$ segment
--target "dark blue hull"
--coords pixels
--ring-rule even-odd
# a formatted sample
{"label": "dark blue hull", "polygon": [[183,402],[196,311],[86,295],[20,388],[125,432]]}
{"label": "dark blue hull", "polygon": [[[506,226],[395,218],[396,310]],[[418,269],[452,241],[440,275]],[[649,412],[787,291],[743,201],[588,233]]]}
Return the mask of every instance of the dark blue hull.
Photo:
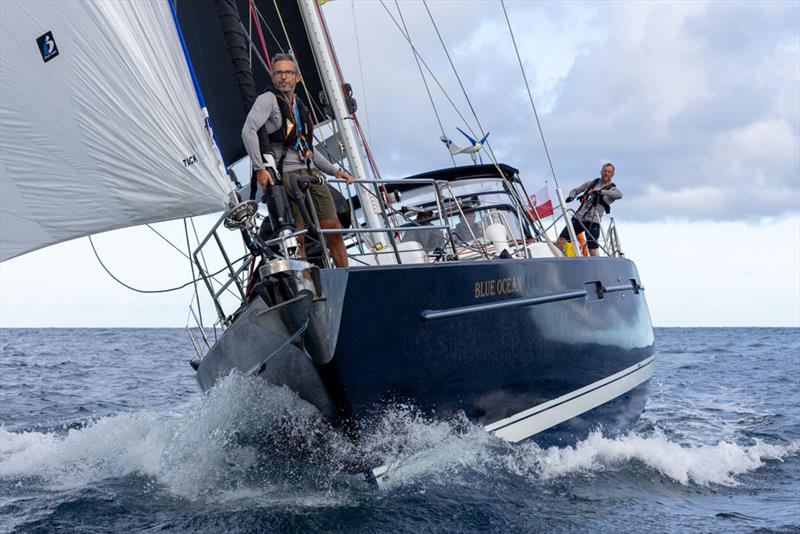
{"label": "dark blue hull", "polygon": [[324,286],[341,310],[333,360],[317,369],[340,418],[366,422],[388,402],[406,402],[441,415],[458,411],[513,442],[534,437],[543,443],[576,441],[600,425],[611,434],[631,426],[644,409],[654,350],[653,330],[639,277],[632,261],[614,258],[558,258],[355,268],[322,272]]}
{"label": "dark blue hull", "polygon": [[609,434],[629,428],[643,411],[653,367],[654,336],[643,290],[634,264],[628,260],[604,257],[477,261],[325,270],[321,272],[322,299],[307,292],[273,307],[259,298],[252,300],[198,365],[197,378],[204,392],[233,370],[260,375],[271,382],[288,386],[357,439],[358,428],[368,428],[389,402],[403,402],[443,418],[458,411],[511,443],[533,438],[544,444],[574,442],[600,426]]}

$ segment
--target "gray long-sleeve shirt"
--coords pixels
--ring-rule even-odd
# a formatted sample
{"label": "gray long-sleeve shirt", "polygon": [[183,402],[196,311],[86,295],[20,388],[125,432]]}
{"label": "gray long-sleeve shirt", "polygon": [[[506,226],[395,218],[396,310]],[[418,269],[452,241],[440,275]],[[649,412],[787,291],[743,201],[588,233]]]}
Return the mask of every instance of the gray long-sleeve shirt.
{"label": "gray long-sleeve shirt", "polygon": [[[268,135],[281,128],[282,120],[280,108],[275,95],[271,92],[265,92],[257,97],[245,121],[242,131],[242,139],[254,170],[260,170],[265,168],[261,155],[257,131],[264,126]],[[333,175],[340,170],[311,146],[313,165],[326,174]],[[284,161],[283,172],[286,173],[306,167],[297,150],[289,148]],[[272,143],[271,146],[276,162],[283,150],[283,143]]]}
{"label": "gray long-sleeve shirt", "polygon": [[[598,204],[594,205],[584,204],[577,210],[576,215],[579,220],[596,223],[600,224],[602,216],[605,212],[604,207]],[[601,190],[604,186],[600,180],[590,192],[598,191],[602,198],[607,204],[611,205],[614,201],[622,198],[623,194],[616,186],[603,190]],[[594,180],[590,180],[585,182],[569,192],[569,197],[576,197],[584,192],[591,184]]]}

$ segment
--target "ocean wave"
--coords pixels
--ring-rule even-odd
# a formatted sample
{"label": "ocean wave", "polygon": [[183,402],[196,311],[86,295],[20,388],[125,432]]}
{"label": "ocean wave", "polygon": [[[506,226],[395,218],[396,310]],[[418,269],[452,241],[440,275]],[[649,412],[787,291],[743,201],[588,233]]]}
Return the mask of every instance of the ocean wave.
{"label": "ocean wave", "polygon": [[428,483],[468,481],[473,476],[516,477],[538,485],[574,475],[594,476],[608,470],[649,469],[680,485],[736,485],[740,476],[758,469],[768,462],[784,460],[800,454],[800,440],[778,445],[755,440],[746,444],[724,441],[706,445],[681,443],[669,432],[651,428],[614,438],[605,437],[599,431],[573,446],[542,448],[534,444],[510,445],[471,423],[462,415],[442,420],[429,417],[410,406],[397,405],[386,408],[364,434],[360,448],[322,421],[317,411],[286,388],[267,386],[259,379],[231,376],[197,403],[179,414],[165,415],[147,411],[100,418],[83,427],[51,432],[11,432],[0,426],[0,478],[55,488],[85,487],[101,480],[139,474],[154,478],[168,492],[189,499],[206,499],[220,502],[247,500],[262,503],[315,507],[339,505],[365,487],[362,476],[352,476],[353,465],[385,465],[388,470],[384,480],[391,489]]}
{"label": "ocean wave", "polygon": [[590,473],[612,468],[618,468],[638,462],[675,482],[685,485],[694,484],[705,486],[714,484],[731,486],[738,484],[735,477],[758,469],[768,461],[779,460],[800,453],[800,439],[783,445],[769,444],[756,439],[750,446],[723,441],[713,445],[685,445],[668,439],[661,430],[656,430],[653,435],[643,436],[633,433],[617,438],[606,438],[599,432],[594,432],[585,440],[571,447],[540,449],[534,445],[529,447],[531,453],[520,452],[515,455],[515,463],[511,462],[511,468],[532,474],[537,478],[550,479],[576,473]]}
{"label": "ocean wave", "polygon": [[54,488],[82,487],[100,479],[119,477],[138,472],[148,475],[156,475],[159,471],[159,460],[165,444],[169,442],[172,433],[169,424],[148,412],[125,414],[99,419],[81,428],[72,428],[65,434],[54,432],[11,432],[0,426],[0,478],[35,478]]}
{"label": "ocean wave", "polygon": [[[320,418],[318,412],[287,388],[267,386],[261,380],[232,375],[198,403],[189,407],[184,413],[167,415],[146,411],[100,418],[76,428],[39,432],[30,431],[12,432],[0,425],[0,478],[41,485],[53,489],[67,489],[91,486],[96,481],[136,474],[152,477],[172,494],[191,499],[213,496],[215,500],[246,499],[250,488],[256,488],[262,498],[266,491],[273,491],[276,502],[287,499],[286,483],[296,482],[298,487],[318,487],[319,478],[310,482],[314,466],[324,465],[328,473],[337,473],[353,448],[346,438],[330,429]],[[328,497],[305,494],[292,502],[324,503]]]}
{"label": "ocean wave", "polygon": [[388,486],[395,487],[425,479],[433,481],[446,480],[451,482],[454,474],[471,470],[489,476],[505,473],[522,477],[533,483],[545,483],[573,475],[592,476],[611,470],[635,470],[643,466],[680,485],[708,486],[713,485],[738,486],[737,477],[761,468],[769,461],[780,461],[800,454],[800,439],[784,444],[772,444],[756,439],[749,446],[721,440],[713,445],[690,445],[670,439],[663,430],[657,429],[644,435],[634,432],[615,438],[605,437],[599,429],[573,446],[543,448],[534,443],[508,444],[474,426],[466,433],[446,433],[442,423],[421,424],[412,418],[407,429],[417,439],[402,438],[399,442],[407,446],[386,461],[387,473],[384,479]]}

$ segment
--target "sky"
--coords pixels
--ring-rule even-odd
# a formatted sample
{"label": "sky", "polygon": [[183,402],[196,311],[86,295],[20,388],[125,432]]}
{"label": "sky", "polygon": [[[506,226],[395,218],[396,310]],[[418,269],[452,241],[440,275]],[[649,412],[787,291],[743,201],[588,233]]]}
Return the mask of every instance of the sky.
{"label": "sky", "polygon": [[[655,326],[800,326],[800,2],[505,2],[558,180],[565,191],[599,174],[601,163],[612,160],[618,169],[614,180],[625,195],[612,209],[626,256],[637,263]],[[435,81],[427,77],[446,134],[459,144],[465,141],[455,128],[490,132],[490,147],[498,159],[519,169],[530,192],[553,181],[499,1],[429,2],[429,7],[478,118],[474,117],[421,1],[398,3],[414,44],[460,112],[456,113]],[[440,138],[441,132],[409,46],[380,2],[336,0],[323,7],[346,80],[352,84],[365,131],[383,176],[393,178],[452,165]],[[184,326],[192,291],[147,296],[121,288],[100,268],[85,237],[0,263],[0,327],[55,327]],[[98,253],[114,274],[131,285],[150,289],[177,286],[189,279],[188,261],[146,228],[133,228],[95,236]],[[175,243],[184,242],[182,223],[163,223],[155,226]],[[198,218],[199,233],[216,217]],[[389,12],[399,21],[396,3],[385,2]]]}

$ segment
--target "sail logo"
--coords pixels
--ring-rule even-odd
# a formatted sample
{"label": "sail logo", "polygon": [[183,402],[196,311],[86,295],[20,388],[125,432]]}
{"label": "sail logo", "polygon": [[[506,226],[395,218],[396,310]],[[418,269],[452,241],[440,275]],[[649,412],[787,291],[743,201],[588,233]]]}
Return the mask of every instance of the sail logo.
{"label": "sail logo", "polygon": [[58,56],[59,52],[51,31],[48,32],[38,38],[37,37],[37,42],[39,50],[45,63],[57,56]]}
{"label": "sail logo", "polygon": [[184,167],[188,167],[198,162],[198,158],[196,154],[195,154],[188,156],[182,160],[184,165]]}

